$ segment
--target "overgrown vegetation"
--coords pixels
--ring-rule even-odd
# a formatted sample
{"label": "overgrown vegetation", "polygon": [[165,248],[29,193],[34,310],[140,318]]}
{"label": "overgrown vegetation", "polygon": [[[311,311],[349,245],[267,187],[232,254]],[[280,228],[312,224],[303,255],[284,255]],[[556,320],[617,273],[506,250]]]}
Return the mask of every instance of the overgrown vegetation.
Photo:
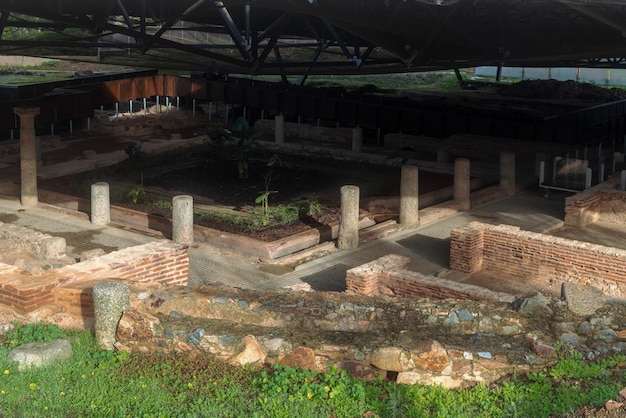
{"label": "overgrown vegetation", "polygon": [[8,362],[7,355],[11,347],[36,340],[66,337],[56,326],[41,324],[16,324],[16,328],[8,334],[0,348],[0,414],[5,417],[43,416],[66,417],[136,416],[147,417],[186,416],[261,417],[472,417],[547,417],[571,414],[585,406],[597,407],[614,398],[626,383],[624,369],[626,357],[622,355],[587,363],[579,352],[562,350],[557,364],[544,372],[514,377],[489,387],[480,384],[468,389],[448,390],[437,386],[401,385],[380,379],[372,382],[352,379],[346,372],[330,369],[327,373],[289,368],[277,365],[270,369],[255,367],[238,367],[204,356],[164,355],[105,351],[99,348],[90,332],[69,333],[75,355],[68,361],[37,369],[18,370],[17,364]]}

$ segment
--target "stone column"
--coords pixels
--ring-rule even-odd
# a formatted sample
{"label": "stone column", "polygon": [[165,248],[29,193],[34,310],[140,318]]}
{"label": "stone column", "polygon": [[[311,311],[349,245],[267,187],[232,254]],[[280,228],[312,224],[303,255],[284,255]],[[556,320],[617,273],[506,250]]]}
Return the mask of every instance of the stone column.
{"label": "stone column", "polygon": [[363,129],[360,127],[355,127],[354,129],[353,127],[352,138],[352,151],[360,153],[362,151],[363,139]]}
{"label": "stone column", "polygon": [[116,339],[116,332],[117,326],[124,312],[130,309],[130,290],[127,285],[117,282],[97,284],[93,288],[93,298],[94,312],[95,332],[96,342],[103,348],[109,350],[113,350]]}
{"label": "stone column", "polygon": [[35,138],[36,156],[36,162],[37,170],[41,170],[43,166],[42,155],[42,147],[41,140],[40,136]]}
{"label": "stone column", "polygon": [[20,156],[21,178],[21,205],[31,207],[38,205],[37,178],[37,151],[35,133],[35,118],[40,112],[39,107],[15,107],[14,112],[20,117]]}
{"label": "stone column", "polygon": [[446,163],[450,160],[450,155],[449,151],[447,147],[441,147],[437,149],[437,162],[440,163]]}
{"label": "stone column", "polygon": [[417,166],[406,165],[401,168],[400,204],[399,224],[405,228],[412,228],[419,225],[419,202],[418,193],[419,189],[418,182],[418,175],[419,171]]}
{"label": "stone column", "polygon": [[516,161],[515,154],[511,152],[504,151],[500,153],[500,188],[503,189],[507,196],[511,196],[515,195],[516,185],[516,176],[515,178],[516,169],[515,165]]}
{"label": "stone column", "polygon": [[193,228],[193,197],[189,195],[179,195],[174,197],[173,198],[172,203],[173,207],[172,216],[172,240],[180,244],[187,245],[192,245],[194,241]]}
{"label": "stone column", "polygon": [[278,144],[282,144],[285,142],[284,127],[284,116],[281,114],[275,117],[275,142]]}
{"label": "stone column", "polygon": [[359,240],[358,230],[359,218],[359,200],[360,190],[358,186],[351,185],[341,186],[340,220],[338,236],[338,247],[340,250],[347,249],[354,249],[358,248]]}
{"label": "stone column", "polygon": [[454,196],[453,198],[457,203],[461,210],[470,210],[470,194],[471,190],[470,181],[470,160],[466,158],[459,158],[455,160],[454,177]]}
{"label": "stone column", "polygon": [[107,225],[110,221],[110,199],[109,184],[106,182],[98,182],[91,185],[91,223],[95,225]]}

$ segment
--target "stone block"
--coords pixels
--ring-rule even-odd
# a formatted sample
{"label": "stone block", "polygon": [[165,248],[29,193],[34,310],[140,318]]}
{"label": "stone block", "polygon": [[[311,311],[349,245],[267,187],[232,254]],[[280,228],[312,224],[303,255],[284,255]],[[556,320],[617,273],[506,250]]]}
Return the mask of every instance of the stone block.
{"label": "stone block", "polygon": [[15,348],[8,353],[7,358],[8,362],[17,362],[19,371],[32,367],[37,367],[46,366],[57,362],[66,360],[72,357],[73,351],[70,342],[64,339],[58,339],[50,342],[36,342],[22,345]]}

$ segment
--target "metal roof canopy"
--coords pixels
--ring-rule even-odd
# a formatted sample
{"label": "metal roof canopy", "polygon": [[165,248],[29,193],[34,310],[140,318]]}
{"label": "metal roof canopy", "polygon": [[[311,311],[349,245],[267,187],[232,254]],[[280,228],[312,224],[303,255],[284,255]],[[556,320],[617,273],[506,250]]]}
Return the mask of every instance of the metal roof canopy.
{"label": "metal roof canopy", "polygon": [[[464,68],[482,65],[511,66],[533,66],[626,67],[626,2],[619,0],[257,0],[103,0],[96,2],[81,0],[0,0],[0,53],[27,54],[34,48],[62,46],[119,48],[128,51],[123,58],[106,58],[105,62],[164,68],[233,73],[299,75],[317,74],[406,72]],[[34,27],[56,30],[69,27],[87,29],[91,35],[53,41],[31,41],[7,38],[4,33],[8,27]],[[172,30],[203,36],[206,41],[183,43],[171,37]],[[20,14],[46,20],[33,23]],[[226,34],[223,38],[215,38],[214,34]],[[111,40],[110,34],[118,34],[118,38]]]}

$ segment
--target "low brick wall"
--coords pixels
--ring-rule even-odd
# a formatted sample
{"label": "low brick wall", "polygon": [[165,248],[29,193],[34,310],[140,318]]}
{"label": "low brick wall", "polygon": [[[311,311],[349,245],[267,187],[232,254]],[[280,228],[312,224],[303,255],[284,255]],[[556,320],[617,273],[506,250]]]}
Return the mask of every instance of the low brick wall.
{"label": "low brick wall", "polygon": [[612,297],[626,297],[626,250],[613,248],[525,231],[518,227],[503,225],[496,226],[477,222],[472,222],[465,226],[451,231],[450,260],[450,269],[467,273],[473,273],[482,270],[493,271],[512,277],[539,279],[551,278],[561,282],[585,282],[593,285]]}
{"label": "low brick wall", "polygon": [[49,304],[57,303],[69,310],[84,312],[86,301],[82,291],[76,292],[68,291],[73,287],[82,288],[81,283],[86,281],[113,280],[118,279],[146,283],[152,282],[173,285],[187,285],[188,280],[189,260],[188,252],[186,247],[167,240],[162,240],[134,247],[130,247],[82,262],[47,271],[41,274],[33,274],[5,264],[0,265],[0,303],[9,306],[21,313],[31,312]]}
{"label": "low brick wall", "polygon": [[411,261],[407,257],[391,254],[347,271],[346,276],[347,293],[360,294],[368,296],[385,295],[390,296],[416,298],[427,298],[435,300],[453,299],[478,301],[485,300],[500,302],[509,302],[513,301],[513,296],[479,287],[409,271],[403,268]]}

